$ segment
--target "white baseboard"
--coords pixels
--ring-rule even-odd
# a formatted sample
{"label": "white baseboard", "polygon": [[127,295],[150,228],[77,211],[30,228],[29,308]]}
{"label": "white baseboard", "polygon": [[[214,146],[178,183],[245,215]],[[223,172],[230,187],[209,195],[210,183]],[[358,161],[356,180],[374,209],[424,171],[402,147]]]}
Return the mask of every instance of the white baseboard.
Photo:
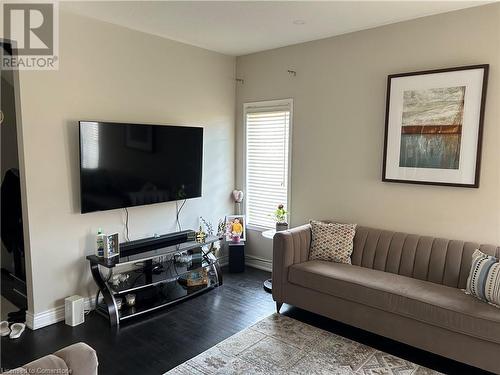
{"label": "white baseboard", "polygon": [[[65,307],[66,306],[62,305],[36,314],[30,312],[26,312],[26,324],[29,329],[34,330],[45,327],[49,325],[57,323],[65,320]],[[94,304],[95,296],[84,297],[84,310],[88,311],[95,308]]]}
{"label": "white baseboard", "polygon": [[26,323],[28,328],[35,330],[58,322],[64,320],[64,306],[58,306],[58,307],[51,309],[35,314],[28,312],[26,314]]}
{"label": "white baseboard", "polygon": [[250,267],[260,269],[265,271],[272,272],[272,260],[267,259],[251,255],[247,255],[245,256],[246,260],[246,265]]}

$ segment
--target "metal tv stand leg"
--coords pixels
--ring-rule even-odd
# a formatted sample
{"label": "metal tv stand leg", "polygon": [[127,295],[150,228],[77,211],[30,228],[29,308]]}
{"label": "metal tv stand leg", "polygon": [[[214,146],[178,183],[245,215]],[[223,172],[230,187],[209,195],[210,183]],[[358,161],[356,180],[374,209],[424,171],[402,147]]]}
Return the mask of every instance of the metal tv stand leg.
{"label": "metal tv stand leg", "polygon": [[[92,276],[98,287],[103,296],[104,302],[107,308],[109,317],[109,321],[111,326],[119,326],[119,317],[117,308],[115,302],[114,298],[107,284],[103,279],[101,274],[99,270],[99,266],[97,263],[91,262],[90,265]],[[98,307],[97,304],[97,297],[96,300],[96,311]]]}

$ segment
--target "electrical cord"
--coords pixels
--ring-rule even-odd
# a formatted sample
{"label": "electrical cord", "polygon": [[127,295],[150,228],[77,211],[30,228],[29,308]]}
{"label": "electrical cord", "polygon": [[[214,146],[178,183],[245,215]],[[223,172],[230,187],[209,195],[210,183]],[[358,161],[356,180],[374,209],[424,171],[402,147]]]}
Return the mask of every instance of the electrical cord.
{"label": "electrical cord", "polygon": [[184,199],[182,204],[181,205],[179,209],[178,202],[180,201],[176,201],[176,225],[179,231],[183,231],[182,230],[181,224],[179,218],[180,218],[180,214],[187,200],[188,199]]}
{"label": "electrical cord", "polygon": [[[167,275],[174,262],[172,261],[161,261],[161,260],[152,264],[154,265],[152,266],[158,265],[162,265],[165,263],[169,263],[167,267],[162,269],[162,273],[166,273],[164,274]],[[142,267],[141,269],[137,269],[133,271],[138,274],[136,276],[131,283],[130,281],[131,287],[135,287],[138,281],[144,273],[144,269]],[[134,266],[136,266],[140,263],[135,263]],[[176,270],[177,276],[178,274]]]}
{"label": "electrical cord", "polygon": [[[180,232],[182,228],[180,221],[180,214],[186,203],[187,199],[184,199],[179,208],[179,201],[176,201],[176,226]],[[126,214],[125,219],[125,237],[127,242],[130,242],[129,235],[129,213],[126,207],[124,209]],[[143,269],[135,269],[134,272],[138,274],[131,283],[133,287],[142,275],[143,275],[144,271]],[[173,269],[178,276],[180,276],[175,265],[174,265],[175,261],[173,259],[169,263],[167,268],[162,271],[167,273],[174,264]],[[106,282],[108,282],[112,275],[111,271]],[[162,264],[165,262],[159,262],[155,264]],[[133,265],[138,266],[138,262]]]}
{"label": "electrical cord", "polygon": [[127,208],[126,207],[124,208],[126,215],[125,225],[125,229],[126,233],[125,238],[127,242],[130,242],[129,235],[129,213]]}
{"label": "electrical cord", "polygon": [[[176,226],[180,232],[181,230],[182,232],[182,227],[180,221],[180,214],[186,203],[187,199],[186,200],[185,198],[179,208],[179,201],[176,201]],[[128,208],[124,207],[125,213],[125,238],[127,242],[130,242],[129,233],[129,213]]]}

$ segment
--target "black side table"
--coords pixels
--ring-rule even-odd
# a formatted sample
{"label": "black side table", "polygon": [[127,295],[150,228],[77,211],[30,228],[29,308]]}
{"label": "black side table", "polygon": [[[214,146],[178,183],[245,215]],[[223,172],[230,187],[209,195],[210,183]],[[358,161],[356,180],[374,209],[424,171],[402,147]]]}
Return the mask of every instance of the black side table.
{"label": "black side table", "polygon": [[235,243],[237,242],[228,242],[229,258],[229,273],[239,273],[244,272],[245,268],[245,243],[243,242]]}

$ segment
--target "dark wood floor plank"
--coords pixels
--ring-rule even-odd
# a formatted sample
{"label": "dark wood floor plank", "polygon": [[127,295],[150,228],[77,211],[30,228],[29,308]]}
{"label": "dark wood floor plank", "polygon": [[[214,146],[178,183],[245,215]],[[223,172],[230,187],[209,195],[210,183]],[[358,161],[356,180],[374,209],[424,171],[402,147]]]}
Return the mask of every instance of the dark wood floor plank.
{"label": "dark wood floor plank", "polygon": [[93,312],[88,315],[84,324],[73,328],[65,325],[63,322],[34,331],[27,330],[20,339],[12,340],[5,337],[1,337],[1,368],[13,368],[55,351],[63,347],[79,341],[86,342],[98,352],[100,374],[160,374],[193,357],[272,313],[274,309],[272,297],[262,289],[262,282],[270,276],[268,272],[250,268],[240,274],[224,273],[224,285],[220,287],[172,307],[122,325],[118,331],[110,329],[106,320]]}
{"label": "dark wood floor plank", "polygon": [[[1,351],[0,366],[4,369],[13,368],[55,351],[70,344],[82,341],[92,346],[99,353],[99,375],[121,375],[126,374],[159,375],[195,356],[274,312],[275,306],[271,296],[262,289],[262,282],[270,277],[269,273],[247,267],[246,272],[239,274],[230,274],[225,270],[223,286],[167,309],[148,315],[145,319],[132,321],[124,325],[116,332],[111,329],[105,319],[94,313],[87,316],[84,324],[73,328],[66,325],[62,322],[34,331],[27,331],[20,339],[11,340],[7,337],[1,337]],[[441,372],[453,374],[476,374],[485,373],[476,369],[343,324],[285,304],[282,309],[283,314],[321,328],[352,339]]]}

